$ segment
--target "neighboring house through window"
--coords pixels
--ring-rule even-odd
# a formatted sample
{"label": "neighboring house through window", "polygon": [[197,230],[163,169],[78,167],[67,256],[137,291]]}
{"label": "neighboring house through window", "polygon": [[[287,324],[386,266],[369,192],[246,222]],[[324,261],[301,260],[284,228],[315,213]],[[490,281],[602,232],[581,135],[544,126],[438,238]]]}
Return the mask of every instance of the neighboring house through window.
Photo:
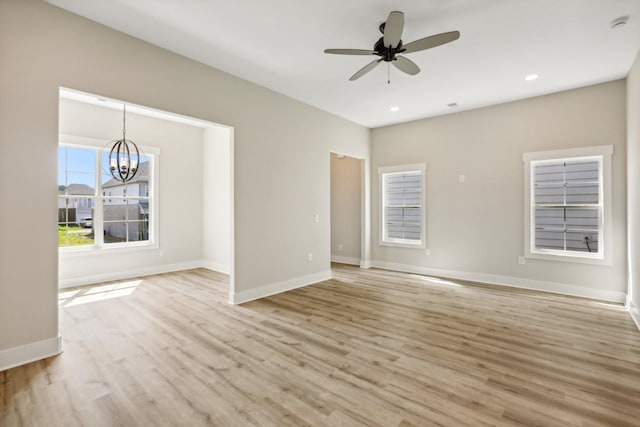
{"label": "neighboring house through window", "polygon": [[532,258],[559,259],[582,262],[609,262],[611,243],[611,191],[611,156],[613,152],[613,146],[598,146],[584,148],[532,153],[526,153],[522,156],[525,163],[525,255]]}
{"label": "neighboring house through window", "polygon": [[384,245],[425,249],[425,211],[424,207],[425,169],[425,164],[409,165],[379,168],[381,208],[381,219],[380,244]]}

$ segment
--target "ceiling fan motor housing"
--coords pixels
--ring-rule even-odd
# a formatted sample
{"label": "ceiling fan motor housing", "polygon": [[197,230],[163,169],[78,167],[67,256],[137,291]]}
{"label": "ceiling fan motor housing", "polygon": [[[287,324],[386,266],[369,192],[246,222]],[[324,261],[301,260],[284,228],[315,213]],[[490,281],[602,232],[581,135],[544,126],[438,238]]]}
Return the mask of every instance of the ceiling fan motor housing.
{"label": "ceiling fan motor housing", "polygon": [[383,37],[381,37],[375,44],[373,49],[375,53],[382,58],[385,62],[389,62],[395,60],[397,54],[404,52],[402,40],[401,39],[396,47],[386,47],[384,44]]}

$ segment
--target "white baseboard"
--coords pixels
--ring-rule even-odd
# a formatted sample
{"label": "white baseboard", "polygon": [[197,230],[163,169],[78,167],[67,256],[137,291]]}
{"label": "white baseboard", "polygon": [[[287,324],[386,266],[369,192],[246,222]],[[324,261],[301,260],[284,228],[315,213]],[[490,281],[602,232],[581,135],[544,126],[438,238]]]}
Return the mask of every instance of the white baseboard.
{"label": "white baseboard", "polygon": [[157,274],[166,273],[197,268],[207,268],[202,260],[180,263],[160,265],[131,270],[115,271],[110,273],[100,274],[69,279],[63,279],[59,280],[59,288],[62,289],[72,287],[81,286],[110,281],[117,280],[127,279]]}
{"label": "white baseboard", "polygon": [[360,268],[364,269],[368,269],[372,267],[372,262],[368,260],[361,260],[360,263]]}
{"label": "white baseboard", "polygon": [[618,303],[624,303],[626,298],[626,293],[624,292],[585,288],[578,285],[529,279],[507,276],[440,269],[401,264],[378,261],[372,261],[372,266],[378,268],[411,273],[444,277],[455,279],[519,288],[542,291],[553,293],[582,297]]}
{"label": "white baseboard", "polygon": [[228,302],[235,305],[244,303],[276,294],[327,280],[332,279],[332,274],[331,270],[325,271],[280,282],[273,283],[256,288],[231,294]]}
{"label": "white baseboard", "polygon": [[331,262],[333,262],[352,265],[360,266],[360,259],[352,257],[347,257],[336,255],[331,255]]}
{"label": "white baseboard", "polygon": [[62,353],[62,341],[60,336],[19,346],[3,350],[0,350],[0,371],[6,370],[11,368],[29,363]]}
{"label": "white baseboard", "polygon": [[640,308],[634,305],[632,301],[630,301],[628,306],[631,317],[634,321],[639,330],[640,330]]}
{"label": "white baseboard", "polygon": [[223,264],[211,261],[203,261],[201,267],[204,268],[214,271],[229,275],[230,273],[230,265],[226,264]]}

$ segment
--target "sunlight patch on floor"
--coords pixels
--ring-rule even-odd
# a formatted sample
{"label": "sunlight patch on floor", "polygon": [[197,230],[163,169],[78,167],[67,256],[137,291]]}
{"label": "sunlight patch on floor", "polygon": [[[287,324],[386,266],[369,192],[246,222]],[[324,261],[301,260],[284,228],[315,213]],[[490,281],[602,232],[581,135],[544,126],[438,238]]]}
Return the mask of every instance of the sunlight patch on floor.
{"label": "sunlight patch on floor", "polygon": [[142,280],[134,280],[132,281],[120,282],[109,284],[103,284],[94,286],[90,286],[79,289],[59,292],[59,305],[63,307],[68,307],[122,297],[131,295],[142,282]]}
{"label": "sunlight patch on floor", "polygon": [[590,302],[594,305],[598,305],[616,309],[626,310],[625,305],[622,303],[615,302],[601,301],[594,301],[596,300]]}
{"label": "sunlight patch on floor", "polygon": [[434,277],[428,276],[419,275],[411,274],[410,276],[414,278],[418,279],[432,283],[458,287],[463,287],[464,285],[446,280]]}

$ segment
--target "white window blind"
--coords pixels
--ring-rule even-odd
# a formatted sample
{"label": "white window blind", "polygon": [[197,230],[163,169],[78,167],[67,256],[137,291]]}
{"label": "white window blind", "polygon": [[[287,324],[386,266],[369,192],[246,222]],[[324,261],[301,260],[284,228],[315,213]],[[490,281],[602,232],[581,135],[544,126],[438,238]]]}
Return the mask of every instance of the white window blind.
{"label": "white window blind", "polygon": [[419,247],[424,246],[424,197],[423,193],[424,169],[404,170],[385,172],[385,168],[381,168],[382,222],[381,244],[397,244],[402,246]]}
{"label": "white window blind", "polygon": [[602,223],[601,182],[601,163],[599,159],[587,158],[583,159],[541,161],[532,163],[533,169],[534,200],[535,206],[535,249],[599,254]]}

